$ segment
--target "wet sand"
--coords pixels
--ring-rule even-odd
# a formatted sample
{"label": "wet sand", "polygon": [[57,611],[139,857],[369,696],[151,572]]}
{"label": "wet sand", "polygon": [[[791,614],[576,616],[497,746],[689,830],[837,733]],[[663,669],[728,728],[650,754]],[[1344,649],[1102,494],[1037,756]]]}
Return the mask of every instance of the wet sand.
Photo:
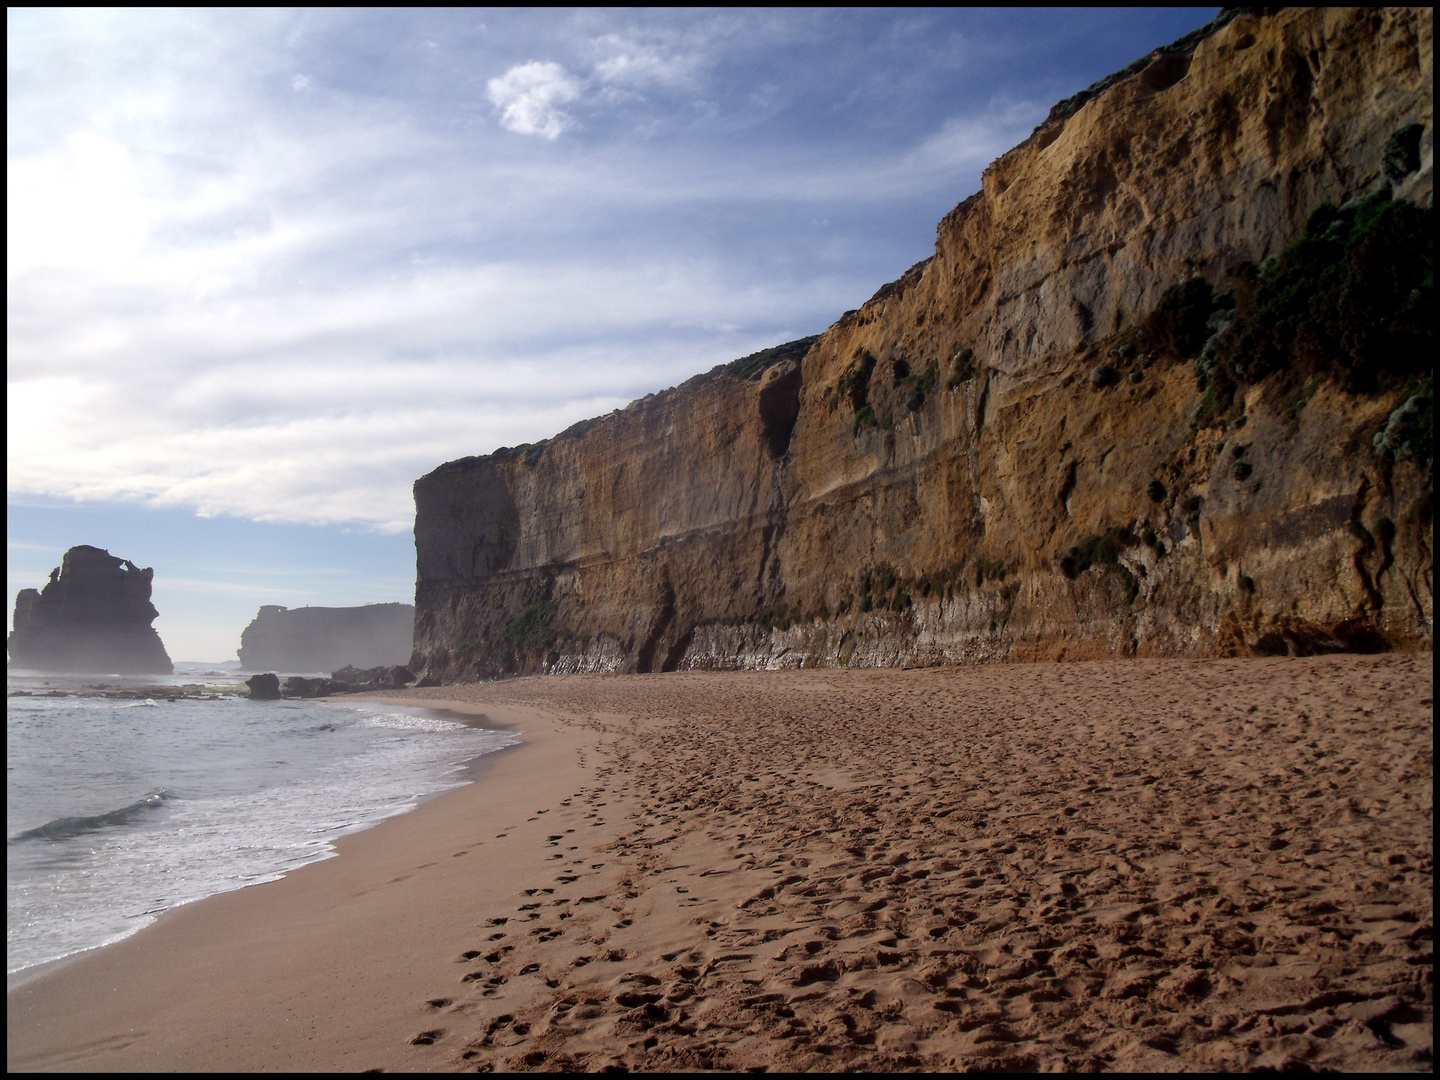
{"label": "wet sand", "polygon": [[386,699],[483,712],[526,732],[476,783],[340,843],[341,855],[275,882],[190,905],[125,942],[63,964],[9,993],[9,1067],[32,1069],[1055,1069],[1082,1070],[1316,1068],[1430,1071],[1433,1004],[1432,655],[1291,660],[1151,661],[858,672],[823,671],[533,679],[405,692]]}

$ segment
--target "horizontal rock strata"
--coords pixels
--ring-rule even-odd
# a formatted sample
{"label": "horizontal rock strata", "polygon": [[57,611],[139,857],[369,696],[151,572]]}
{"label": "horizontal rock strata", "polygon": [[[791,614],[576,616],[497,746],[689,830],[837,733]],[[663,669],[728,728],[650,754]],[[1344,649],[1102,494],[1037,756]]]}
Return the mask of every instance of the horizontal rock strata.
{"label": "horizontal rock strata", "polygon": [[652,671],[693,668],[935,664],[969,661],[1431,647],[1433,607],[1430,452],[1395,452],[1390,435],[1431,405],[1408,372],[1430,368],[1429,354],[1395,357],[1373,386],[1301,365],[1225,385],[1184,348],[1159,345],[1169,304],[1184,323],[1187,281],[1204,285],[1197,332],[1211,351],[1234,319],[1252,319],[1278,257],[1325,203],[1344,208],[1341,236],[1382,200],[1428,207],[1433,173],[1432,16],[1428,9],[1284,9],[1268,15],[1235,12],[1059,105],[1029,139],[990,165],[980,190],[940,222],[935,253],[819,336],[742,360],[540,443],[446,464],[416,482],[417,606],[413,671],[454,680],[521,671]]}

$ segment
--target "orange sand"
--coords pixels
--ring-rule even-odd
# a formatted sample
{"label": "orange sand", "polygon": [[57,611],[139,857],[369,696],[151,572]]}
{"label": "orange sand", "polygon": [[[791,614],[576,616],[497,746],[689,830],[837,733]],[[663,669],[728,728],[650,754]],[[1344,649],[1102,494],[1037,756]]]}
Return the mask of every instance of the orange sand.
{"label": "orange sand", "polygon": [[394,699],[476,710],[524,730],[524,746],[499,754],[479,782],[341,843],[339,858],[174,912],[131,939],[64,964],[8,994],[11,1069],[826,1069],[1238,1069],[1299,1067],[1430,1071],[1433,988],[1432,655],[1422,655],[1290,660],[1144,661],[892,671],[838,671],[546,678],[408,692]]}

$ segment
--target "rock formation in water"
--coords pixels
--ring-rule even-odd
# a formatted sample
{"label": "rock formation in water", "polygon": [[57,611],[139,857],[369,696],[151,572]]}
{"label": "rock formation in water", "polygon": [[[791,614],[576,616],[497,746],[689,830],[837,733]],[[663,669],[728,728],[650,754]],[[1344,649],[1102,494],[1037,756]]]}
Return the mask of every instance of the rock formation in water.
{"label": "rock formation in water", "polygon": [[409,661],[412,649],[414,608],[409,604],[388,603],[342,608],[308,607],[293,609],[271,605],[261,606],[256,618],[243,631],[238,655],[244,671],[318,672],[349,666],[360,668],[401,665]]}
{"label": "rock formation in water", "polygon": [[416,482],[417,608],[414,671],[427,677],[470,678],[520,671],[651,671],[691,668],[893,665],[1123,656],[1202,656],[1432,646],[1433,437],[1432,12],[1428,9],[1238,9],[1056,106],[1031,137],[988,167],[981,188],[940,222],[935,253],[820,335],[725,366],[540,443],[447,463]]}
{"label": "rock formation in water", "polygon": [[253,676],[244,682],[250,691],[249,697],[254,700],[279,700],[281,696],[279,677],[273,673],[261,673]]}
{"label": "rock formation in water", "polygon": [[348,667],[338,670],[329,678],[311,678],[295,675],[286,677],[282,685],[277,675],[273,673],[258,674],[245,681],[253,700],[278,700],[282,698],[315,698],[347,693],[368,692],[402,689],[416,682],[415,676],[403,665],[377,667],[365,670]]}
{"label": "rock formation in water", "polygon": [[159,614],[151,602],[153,568],[140,568],[101,549],[82,545],[68,550],[43,590],[25,589],[17,594],[13,630],[8,639],[9,661],[12,667],[49,671],[118,674],[171,674],[174,667],[152,623]]}

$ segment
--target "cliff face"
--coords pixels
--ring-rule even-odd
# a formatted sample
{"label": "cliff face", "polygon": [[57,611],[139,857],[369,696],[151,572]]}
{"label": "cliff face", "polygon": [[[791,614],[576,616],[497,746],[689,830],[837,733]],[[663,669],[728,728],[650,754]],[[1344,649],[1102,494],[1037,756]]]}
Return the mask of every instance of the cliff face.
{"label": "cliff face", "polygon": [[43,590],[27,589],[19,591],[8,646],[11,666],[40,670],[116,674],[171,674],[174,668],[152,623],[159,614],[150,601],[154,572],[90,546],[69,548]]}
{"label": "cliff face", "polygon": [[327,672],[347,666],[363,668],[401,664],[410,658],[415,610],[408,604],[390,603],[341,608],[308,607],[293,610],[273,605],[261,606],[256,618],[243,631],[238,655],[244,671]]}
{"label": "cliff face", "polygon": [[[1429,348],[1390,349],[1373,371],[1324,360],[1325,350],[1276,313],[1303,257],[1343,259],[1355,284],[1376,214],[1401,202],[1429,206],[1432,174],[1432,14],[1426,10],[1286,9],[1273,16],[1232,15],[1058,106],[1029,139],[991,165],[978,192],[940,222],[935,254],[814,339],[740,361],[539,444],[446,464],[417,482],[415,670],[456,679],[523,670],[604,671],[1307,651],[1338,648],[1429,647],[1433,629],[1430,448],[1397,436],[1430,406]],[[1285,364],[1246,360],[1284,331]],[[1431,292],[1403,285],[1428,327]],[[1325,202],[1344,208],[1335,219],[1311,216]]]}

